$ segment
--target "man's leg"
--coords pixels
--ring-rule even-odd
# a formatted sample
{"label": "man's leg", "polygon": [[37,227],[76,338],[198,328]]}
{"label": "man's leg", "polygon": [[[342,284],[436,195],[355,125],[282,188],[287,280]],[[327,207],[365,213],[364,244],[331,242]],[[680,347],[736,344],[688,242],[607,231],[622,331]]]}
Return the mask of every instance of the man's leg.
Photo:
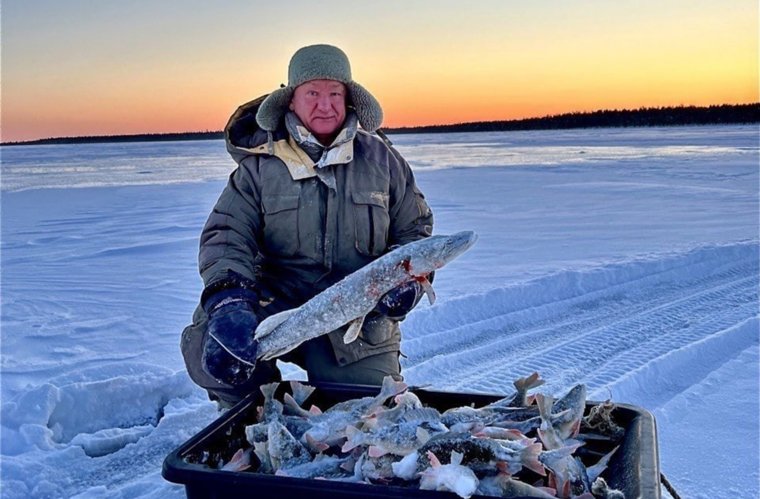
{"label": "man's leg", "polygon": [[391,376],[400,382],[403,378],[400,372],[399,351],[392,351],[366,357],[356,362],[342,366],[336,361],[334,352],[330,343],[326,336],[321,336],[304,344],[301,353],[301,365],[306,369],[310,382],[335,382],[351,384],[381,385],[384,377]]}

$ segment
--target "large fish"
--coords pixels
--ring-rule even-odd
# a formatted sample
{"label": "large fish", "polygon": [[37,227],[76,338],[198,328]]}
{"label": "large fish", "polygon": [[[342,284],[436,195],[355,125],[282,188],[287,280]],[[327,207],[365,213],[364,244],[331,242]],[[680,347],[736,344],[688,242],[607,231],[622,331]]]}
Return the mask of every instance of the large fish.
{"label": "large fish", "polygon": [[[268,317],[257,327],[255,335],[258,345],[257,358],[267,360],[280,356],[292,350],[305,341],[324,335],[350,323],[343,339],[347,343],[354,341],[359,334],[366,315],[373,310],[379,301],[386,293],[404,283],[416,280],[421,283],[432,303],[435,297],[426,276],[442,267],[470,248],[478,238],[473,231],[464,231],[446,236],[441,235],[433,236],[406,244],[378,258],[317,295],[299,307]],[[240,358],[245,362],[252,360]]]}

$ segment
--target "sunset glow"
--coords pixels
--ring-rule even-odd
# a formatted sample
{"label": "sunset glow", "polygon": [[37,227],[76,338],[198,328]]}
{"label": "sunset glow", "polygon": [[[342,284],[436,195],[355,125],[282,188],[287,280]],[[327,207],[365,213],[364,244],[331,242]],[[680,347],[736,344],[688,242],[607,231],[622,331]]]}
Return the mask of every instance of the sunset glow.
{"label": "sunset glow", "polygon": [[477,1],[468,6],[455,1],[322,2],[266,2],[146,1],[110,2],[19,0],[2,3],[2,141],[14,141],[59,136],[96,135],[221,130],[236,106],[287,83],[287,64],[295,49],[311,43],[332,43],[342,48],[351,59],[354,78],[376,96],[385,110],[385,127],[523,118],[568,112],[659,106],[758,103],[758,3],[754,0],[577,1],[561,2]]}

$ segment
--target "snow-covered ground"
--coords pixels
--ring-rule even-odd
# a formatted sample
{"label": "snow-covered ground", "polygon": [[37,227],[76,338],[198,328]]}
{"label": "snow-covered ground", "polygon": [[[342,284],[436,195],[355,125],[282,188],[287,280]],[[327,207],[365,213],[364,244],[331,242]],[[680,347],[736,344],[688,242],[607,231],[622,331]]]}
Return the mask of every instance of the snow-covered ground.
{"label": "snow-covered ground", "polygon": [[[649,409],[657,417],[661,468],[684,498],[755,497],[759,496],[758,350],[758,126],[723,126],[398,136],[391,137],[410,163],[435,213],[437,234],[472,228],[481,236],[475,247],[436,275],[437,304],[420,306],[404,323],[404,371],[409,382],[457,391],[508,392],[513,379],[537,369],[548,382],[546,389],[557,394],[577,382],[587,383],[594,398],[633,403]],[[8,498],[47,497],[183,498],[183,487],[164,482],[159,471],[164,456],[219,415],[185,373],[178,346],[180,330],[188,323],[202,286],[195,267],[199,232],[232,167],[221,141],[9,147],[2,149],[2,195],[1,494]],[[297,367],[285,365],[288,376],[303,377]]]}

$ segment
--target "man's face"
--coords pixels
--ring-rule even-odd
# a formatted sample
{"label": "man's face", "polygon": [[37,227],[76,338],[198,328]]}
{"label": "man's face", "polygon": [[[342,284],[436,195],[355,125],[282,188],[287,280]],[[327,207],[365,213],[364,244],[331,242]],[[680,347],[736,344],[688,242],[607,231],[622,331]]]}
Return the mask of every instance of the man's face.
{"label": "man's face", "polygon": [[296,87],[289,107],[318,140],[326,145],[330,144],[343,124],[346,114],[346,88],[343,83],[332,80],[312,80]]}

